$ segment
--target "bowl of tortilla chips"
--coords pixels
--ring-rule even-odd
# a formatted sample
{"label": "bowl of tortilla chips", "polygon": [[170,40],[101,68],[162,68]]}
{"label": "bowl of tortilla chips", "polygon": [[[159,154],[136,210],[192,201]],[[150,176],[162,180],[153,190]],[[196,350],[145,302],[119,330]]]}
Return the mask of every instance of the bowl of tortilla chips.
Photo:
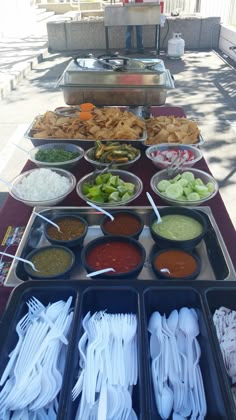
{"label": "bowl of tortilla chips", "polygon": [[181,144],[198,145],[203,143],[200,131],[196,122],[187,118],[171,116],[159,116],[155,117],[152,117],[146,120],[147,139],[142,143],[147,146],[162,144]]}

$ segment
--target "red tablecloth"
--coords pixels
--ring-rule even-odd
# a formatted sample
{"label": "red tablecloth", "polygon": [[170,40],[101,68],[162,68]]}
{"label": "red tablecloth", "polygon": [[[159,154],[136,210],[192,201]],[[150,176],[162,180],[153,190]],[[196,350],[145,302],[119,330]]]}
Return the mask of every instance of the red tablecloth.
{"label": "red tablecloth", "polygon": [[[15,227],[26,226],[28,220],[32,212],[31,208],[15,200],[9,194],[0,212],[0,251],[3,251],[5,247],[4,242],[4,237],[9,226]],[[225,242],[234,265],[236,268],[236,239],[235,230],[219,193],[215,197],[205,204],[210,206],[217,223]],[[145,149],[143,149],[141,159],[132,166],[131,170],[142,179],[144,187],[141,195],[130,204],[135,206],[150,205],[147,199],[145,192],[150,190],[150,180],[157,169],[145,156]],[[156,115],[167,115],[184,116],[184,109],[175,107],[153,107],[152,113]],[[78,166],[72,171],[78,180],[87,173],[92,172],[93,168],[90,164],[83,159]],[[59,205],[63,206],[86,206],[85,202],[79,198],[75,190]],[[5,308],[5,306],[12,288],[0,287],[0,316]],[[208,166],[203,158],[195,167],[204,171],[210,172]],[[28,170],[34,168],[34,164],[28,161],[23,170]],[[11,245],[8,250],[9,253],[15,253],[18,245]],[[155,201],[158,206],[166,205],[162,200],[156,197]]]}

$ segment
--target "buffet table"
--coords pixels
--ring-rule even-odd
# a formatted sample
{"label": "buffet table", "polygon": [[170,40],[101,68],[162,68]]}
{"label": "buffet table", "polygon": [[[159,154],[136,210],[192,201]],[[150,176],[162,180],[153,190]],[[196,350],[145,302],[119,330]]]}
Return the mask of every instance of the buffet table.
{"label": "buffet table", "polygon": [[[15,232],[15,228],[19,227],[19,232],[23,232],[26,225],[32,212],[32,208],[25,205],[14,199],[9,194],[0,212],[0,251],[4,251],[8,243],[10,231]],[[219,192],[215,197],[205,204],[211,208],[211,209],[220,230],[233,263],[236,268],[236,239],[235,230]],[[146,191],[150,191],[150,179],[156,171],[156,167],[149,161],[145,155],[145,149],[142,145],[142,156],[132,167],[132,171],[143,180],[143,192],[137,199],[132,202],[132,206],[148,206],[149,204],[146,195]],[[86,161],[83,158],[78,165],[72,171],[78,180],[86,174],[93,171],[93,167]],[[86,206],[85,202],[80,199],[75,190],[59,205],[61,206]],[[2,286],[0,289],[0,317],[3,312],[12,289]],[[170,109],[167,107],[153,107],[152,110],[153,115],[170,115]],[[19,239],[13,237],[13,243],[9,245],[7,252],[15,255],[20,237],[19,233]],[[209,172],[209,169],[204,158],[194,167]],[[172,114],[178,117],[184,116],[184,110],[180,108],[171,107]],[[35,166],[32,162],[28,161],[22,171],[33,169]],[[167,205],[152,193],[153,198],[158,206]],[[8,257],[4,257],[3,261],[12,261]],[[219,285],[223,286],[223,282],[216,282]]]}

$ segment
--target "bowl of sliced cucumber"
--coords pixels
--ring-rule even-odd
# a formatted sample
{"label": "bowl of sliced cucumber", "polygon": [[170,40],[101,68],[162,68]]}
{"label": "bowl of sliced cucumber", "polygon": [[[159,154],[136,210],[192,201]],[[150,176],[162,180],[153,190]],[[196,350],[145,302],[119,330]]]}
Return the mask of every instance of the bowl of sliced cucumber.
{"label": "bowl of sliced cucumber", "polygon": [[218,182],[209,174],[201,170],[193,168],[190,168],[186,171],[180,171],[173,175],[166,169],[160,171],[153,176],[150,183],[152,190],[169,205],[182,206],[199,206],[215,196],[218,191]]}

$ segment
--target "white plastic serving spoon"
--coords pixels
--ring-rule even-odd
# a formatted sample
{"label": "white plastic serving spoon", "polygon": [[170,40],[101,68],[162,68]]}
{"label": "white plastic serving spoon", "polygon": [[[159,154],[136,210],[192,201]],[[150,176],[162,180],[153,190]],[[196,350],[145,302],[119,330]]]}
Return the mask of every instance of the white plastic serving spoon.
{"label": "white plastic serving spoon", "polygon": [[39,272],[39,270],[37,270],[34,264],[30,261],[26,259],[21,258],[14,255],[3,252],[0,252],[1,255],[4,255],[16,260],[24,262],[30,265],[33,269],[35,271]]}
{"label": "white plastic serving spoon", "polygon": [[58,224],[57,224],[46,217],[42,215],[41,214],[34,211],[33,210],[33,215],[34,213],[37,217],[38,216],[49,223],[50,224],[51,224],[56,227],[59,232],[61,232],[61,230]]}
{"label": "white plastic serving spoon", "polygon": [[157,217],[157,223],[161,223],[162,221],[160,214],[154,202],[154,201],[151,196],[149,192],[146,192],[147,197]]}
{"label": "white plastic serving spoon", "polygon": [[25,149],[19,145],[15,143],[12,144],[24,152],[28,155],[31,156],[31,154]]}
{"label": "white plastic serving spoon", "polygon": [[111,271],[114,272],[116,271],[112,268],[106,268],[104,269],[98,270],[90,273],[85,276],[87,277],[91,277],[96,276],[100,274],[106,273]]}
{"label": "white plastic serving spoon", "polygon": [[102,208],[96,205],[95,204],[88,201],[85,202],[90,206],[94,208],[102,213],[103,213],[109,217],[113,222],[114,218],[111,213],[108,212]]}

